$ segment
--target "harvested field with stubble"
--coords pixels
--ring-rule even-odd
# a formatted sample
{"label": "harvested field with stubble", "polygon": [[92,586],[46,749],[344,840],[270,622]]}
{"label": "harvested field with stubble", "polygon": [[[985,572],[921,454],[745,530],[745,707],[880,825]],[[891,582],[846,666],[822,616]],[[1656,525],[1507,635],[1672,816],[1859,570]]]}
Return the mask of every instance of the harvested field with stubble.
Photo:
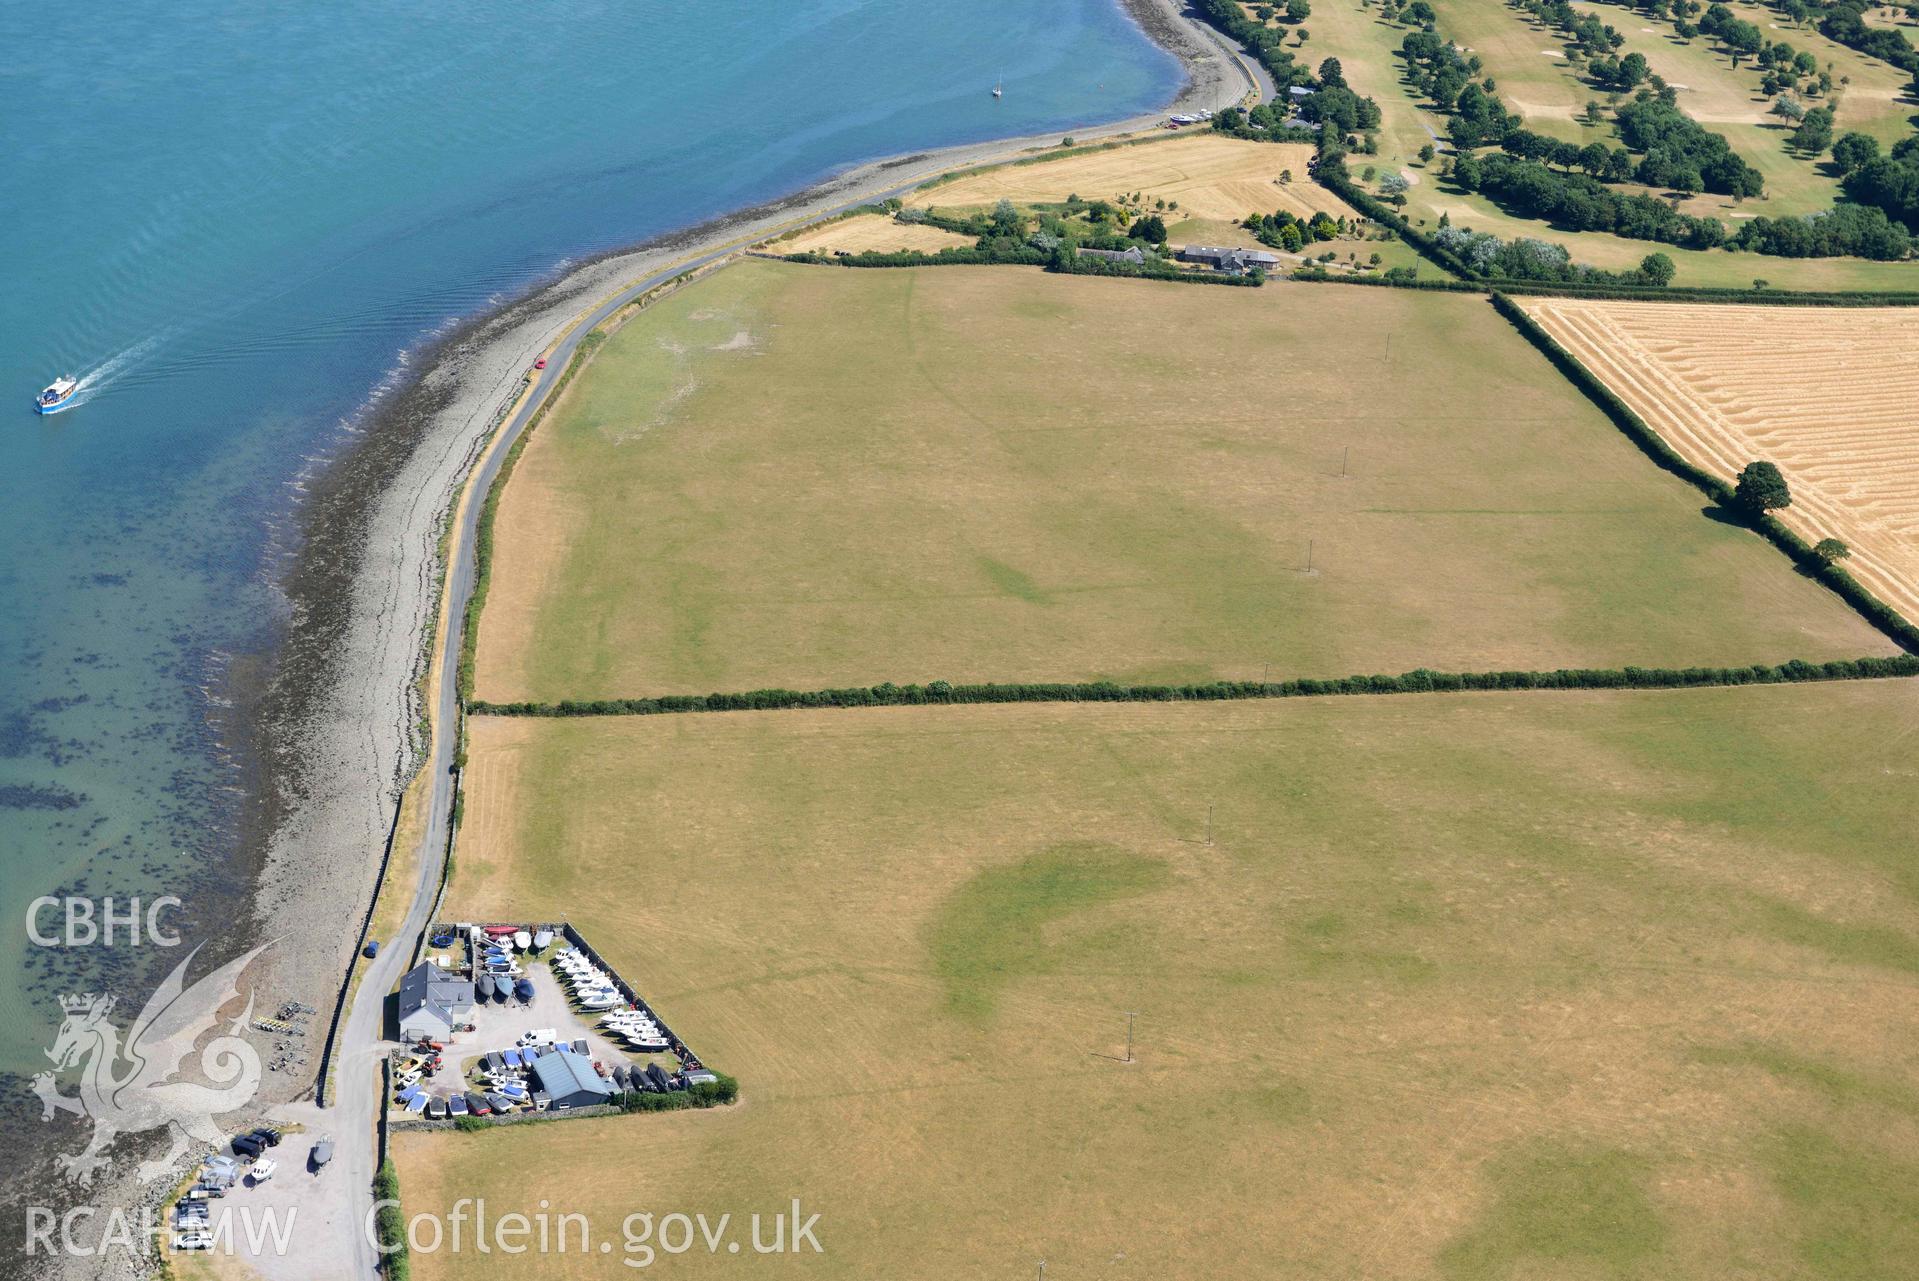
{"label": "harvested field with stubble", "polygon": [[1919,621],[1919,308],[1793,308],[1542,299],[1523,303],[1531,315],[1692,463],[1731,482],[1748,462],[1761,458],[1777,463],[1788,480],[1794,503],[1777,516],[1810,542],[1836,536],[1853,549],[1846,566],[1862,583],[1909,620]]}
{"label": "harvested field with stubble", "polygon": [[[1269,213],[1284,209],[1299,216],[1321,211],[1333,216],[1357,216],[1337,196],[1310,181],[1309,168],[1315,150],[1309,145],[1258,143],[1203,130],[1180,137],[1109,148],[1049,161],[1001,166],[932,186],[908,196],[908,204],[946,209],[990,206],[1004,198],[1018,205],[1064,201],[1070,194],[1098,201],[1138,192],[1150,207],[1157,198],[1176,203],[1180,216],[1235,222],[1254,212]],[[1293,177],[1288,184],[1279,180],[1287,170]]]}
{"label": "harvested field with stubble", "polygon": [[934,253],[947,248],[973,246],[975,239],[932,226],[901,223],[889,216],[876,214],[861,214],[831,222],[806,231],[791,239],[773,241],[762,247],[767,251],[780,254],[810,252],[829,254],[844,253],[915,251]]}
{"label": "harvested field with stubble", "polygon": [[627,322],[533,436],[500,502],[491,590],[479,629],[476,696],[497,703],[933,681],[1174,681],[1438,670],[1773,663],[1893,652],[1885,638],[1751,534],[1705,519],[1693,489],[1656,469],[1480,296],[1295,284],[1231,290],[982,267],[858,270],[751,260],[706,277]]}
{"label": "harvested field with stubble", "polygon": [[[615,1253],[541,1257],[542,1278],[623,1276],[618,1229],[626,1214],[818,1212],[823,1253],[753,1261],[767,1276],[963,1278],[1029,1275],[1040,1257],[1056,1277],[1396,1278],[1470,1281],[1557,1278],[1895,1281],[1919,1251],[1918,872],[1909,855],[1918,806],[1919,682],[1638,694],[1437,695],[1201,705],[958,707],[568,720],[474,718],[466,812],[447,909],[459,918],[570,916],[708,1060],[742,1080],[742,1104],[718,1111],[395,1138],[407,1211],[445,1213],[459,1197],[484,1197],[490,1217],[539,1205],[586,1214]],[[415,1257],[419,1281],[523,1277],[528,1260],[469,1252]],[[738,1261],[700,1249],[657,1264],[676,1277],[739,1276]],[[1125,1010],[1139,1010],[1136,1063],[1124,1065]]]}

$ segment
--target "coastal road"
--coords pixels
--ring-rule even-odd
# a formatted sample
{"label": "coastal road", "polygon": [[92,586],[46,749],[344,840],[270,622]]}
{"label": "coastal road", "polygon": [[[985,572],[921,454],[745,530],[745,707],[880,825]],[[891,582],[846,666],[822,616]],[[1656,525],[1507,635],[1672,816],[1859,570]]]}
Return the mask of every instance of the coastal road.
{"label": "coastal road", "polygon": [[[584,314],[548,354],[547,365],[483,453],[466,483],[467,499],[450,534],[446,618],[430,755],[424,766],[432,780],[417,863],[419,871],[405,921],[363,975],[340,1030],[333,1067],[336,1155],[327,1177],[351,1197],[352,1263],[345,1274],[370,1281],[378,1275],[379,1256],[363,1227],[370,1221],[376,1156],[374,1122],[382,1105],[376,1066],[388,1044],[383,1039],[385,1005],[434,909],[449,831],[459,719],[458,673],[467,606],[475,584],[478,524],[488,494],[510,449],[559,385],[583,337],[629,302],[681,274],[721,261],[767,233],[755,237],[695,251],[628,283]],[[1244,80],[1263,101],[1274,95],[1269,76],[1208,25],[1187,19],[1187,26],[1226,58],[1230,79]],[[935,167],[876,194],[870,192],[805,217],[803,223],[823,221],[860,206],[907,195],[941,168]],[[1079,132],[1087,139],[1138,129],[1152,116]],[[1008,139],[1003,143],[1009,150],[1032,140]],[[403,887],[389,884],[383,892],[402,893]]]}
{"label": "coastal road", "polygon": [[478,522],[488,493],[509,450],[558,385],[586,333],[636,298],[684,272],[707,266],[738,251],[730,246],[678,261],[622,288],[580,319],[550,353],[531,390],[496,435],[467,481],[468,500],[451,534],[447,615],[431,752],[424,766],[432,780],[418,860],[419,876],[405,921],[364,973],[341,1030],[334,1069],[335,1101],[342,1123],[336,1136],[335,1171],[342,1185],[353,1190],[354,1277],[374,1278],[380,1258],[362,1228],[372,1210],[371,1189],[376,1171],[373,1123],[384,1101],[379,1095],[378,1062],[387,1045],[383,1038],[385,1001],[407,966],[414,940],[427,928],[437,893],[449,831],[459,719],[458,673],[466,609],[475,584]]}
{"label": "coastal road", "polygon": [[1277,86],[1264,66],[1225,35],[1182,5],[1180,19],[1202,43],[1218,50],[1230,68],[1229,78],[1236,76],[1247,83],[1248,90],[1262,103],[1273,101],[1278,93]]}

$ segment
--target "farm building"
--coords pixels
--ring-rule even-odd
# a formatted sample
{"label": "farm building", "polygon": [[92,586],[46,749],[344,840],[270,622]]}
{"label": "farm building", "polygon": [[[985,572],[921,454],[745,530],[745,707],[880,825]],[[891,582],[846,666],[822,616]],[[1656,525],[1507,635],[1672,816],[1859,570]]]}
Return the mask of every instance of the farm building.
{"label": "farm building", "polygon": [[1279,263],[1279,258],[1271,253],[1234,247],[1185,246],[1178,251],[1177,256],[1181,261],[1205,264],[1219,271],[1237,273],[1256,269],[1270,269]]}
{"label": "farm building", "polygon": [[463,1025],[474,1004],[474,987],[472,981],[451,977],[434,964],[423,962],[403,976],[398,991],[398,1027],[401,1039],[411,1041],[421,1038],[442,1039],[450,1035],[455,1028]]}
{"label": "farm building", "polygon": [[1142,266],[1145,261],[1145,253],[1136,245],[1122,251],[1081,248],[1076,249],[1076,256],[1085,257],[1095,257]]}
{"label": "farm building", "polygon": [[588,1106],[609,1102],[613,1087],[599,1075],[590,1059],[570,1049],[561,1048],[540,1056],[533,1064],[533,1071],[543,1090],[550,1098],[550,1106],[556,1109]]}

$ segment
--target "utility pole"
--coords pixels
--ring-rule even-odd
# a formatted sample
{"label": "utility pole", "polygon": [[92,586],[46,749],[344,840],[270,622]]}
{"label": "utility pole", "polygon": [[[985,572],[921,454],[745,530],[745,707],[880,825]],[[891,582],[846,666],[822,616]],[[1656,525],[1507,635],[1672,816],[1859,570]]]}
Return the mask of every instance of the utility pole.
{"label": "utility pole", "polygon": [[1343,452],[1342,461],[1342,466],[1340,476],[1343,479],[1347,477],[1348,471],[1348,465],[1350,454],[1350,446],[1346,446]]}
{"label": "utility pole", "polygon": [[1309,538],[1308,556],[1306,561],[1305,572],[1309,574],[1313,573],[1314,541]]}
{"label": "utility pole", "polygon": [[1215,804],[1209,801],[1205,843],[1208,847],[1213,845],[1213,823]]}
{"label": "utility pole", "polygon": [[1138,1011],[1129,1011],[1127,1013],[1128,1023],[1125,1062],[1130,1063],[1134,1061],[1133,1046],[1133,1038],[1134,1020]]}

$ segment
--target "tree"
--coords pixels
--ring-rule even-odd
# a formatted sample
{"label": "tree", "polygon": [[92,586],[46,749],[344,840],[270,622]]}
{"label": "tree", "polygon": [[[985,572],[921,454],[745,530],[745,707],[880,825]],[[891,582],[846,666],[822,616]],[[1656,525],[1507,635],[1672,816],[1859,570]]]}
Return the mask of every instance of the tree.
{"label": "tree", "polygon": [[1795,123],[1801,121],[1807,113],[1805,107],[1790,95],[1782,95],[1771,105],[1770,114]]}
{"label": "tree", "polygon": [[1873,136],[1857,132],[1849,132],[1838,139],[1832,146],[1832,157],[1842,172],[1849,174],[1862,168],[1880,157],[1879,141]]}
{"label": "tree", "polygon": [[1006,236],[1018,236],[1023,228],[1023,220],[1012,203],[1006,199],[1001,199],[996,204],[991,216],[991,220],[995,234]]}
{"label": "tree", "polygon": [[1132,238],[1145,240],[1155,244],[1160,244],[1166,242],[1168,233],[1163,219],[1155,214],[1137,220],[1127,234]]}
{"label": "tree", "polygon": [[1397,203],[1403,200],[1410,184],[1404,175],[1396,171],[1385,173],[1378,183],[1379,193],[1388,200]]}
{"label": "tree", "polygon": [[1430,142],[1421,146],[1418,153],[1418,157],[1422,163],[1430,163],[1433,159],[1436,153],[1434,147]]}
{"label": "tree", "polygon": [[1807,112],[1789,140],[1794,147],[1809,154],[1818,154],[1831,145],[1834,116],[1831,110],[1824,108],[1816,108]]}
{"label": "tree", "polygon": [[1639,272],[1648,282],[1656,286],[1664,287],[1670,284],[1676,273],[1675,265],[1668,255],[1662,252],[1655,252],[1644,257],[1639,266]]}
{"label": "tree", "polygon": [[1837,538],[1826,538],[1819,541],[1813,548],[1813,552],[1821,561],[1830,564],[1850,557],[1851,553],[1847,544]]}
{"label": "tree", "polygon": [[1763,513],[1790,507],[1791,499],[1787,483],[1775,464],[1761,460],[1748,464],[1739,475],[1734,493],[1734,503],[1755,516]]}
{"label": "tree", "polygon": [[1763,35],[1756,25],[1742,20],[1734,20],[1722,33],[1721,37],[1726,43],[1731,54],[1732,65],[1736,68],[1741,57],[1756,55],[1765,42]]}
{"label": "tree", "polygon": [[1287,0],[1285,11],[1287,19],[1291,22],[1298,23],[1310,17],[1311,11],[1310,0]]}
{"label": "tree", "polygon": [[1335,57],[1328,57],[1321,62],[1317,70],[1317,79],[1322,87],[1331,88],[1346,88],[1341,61]]}

